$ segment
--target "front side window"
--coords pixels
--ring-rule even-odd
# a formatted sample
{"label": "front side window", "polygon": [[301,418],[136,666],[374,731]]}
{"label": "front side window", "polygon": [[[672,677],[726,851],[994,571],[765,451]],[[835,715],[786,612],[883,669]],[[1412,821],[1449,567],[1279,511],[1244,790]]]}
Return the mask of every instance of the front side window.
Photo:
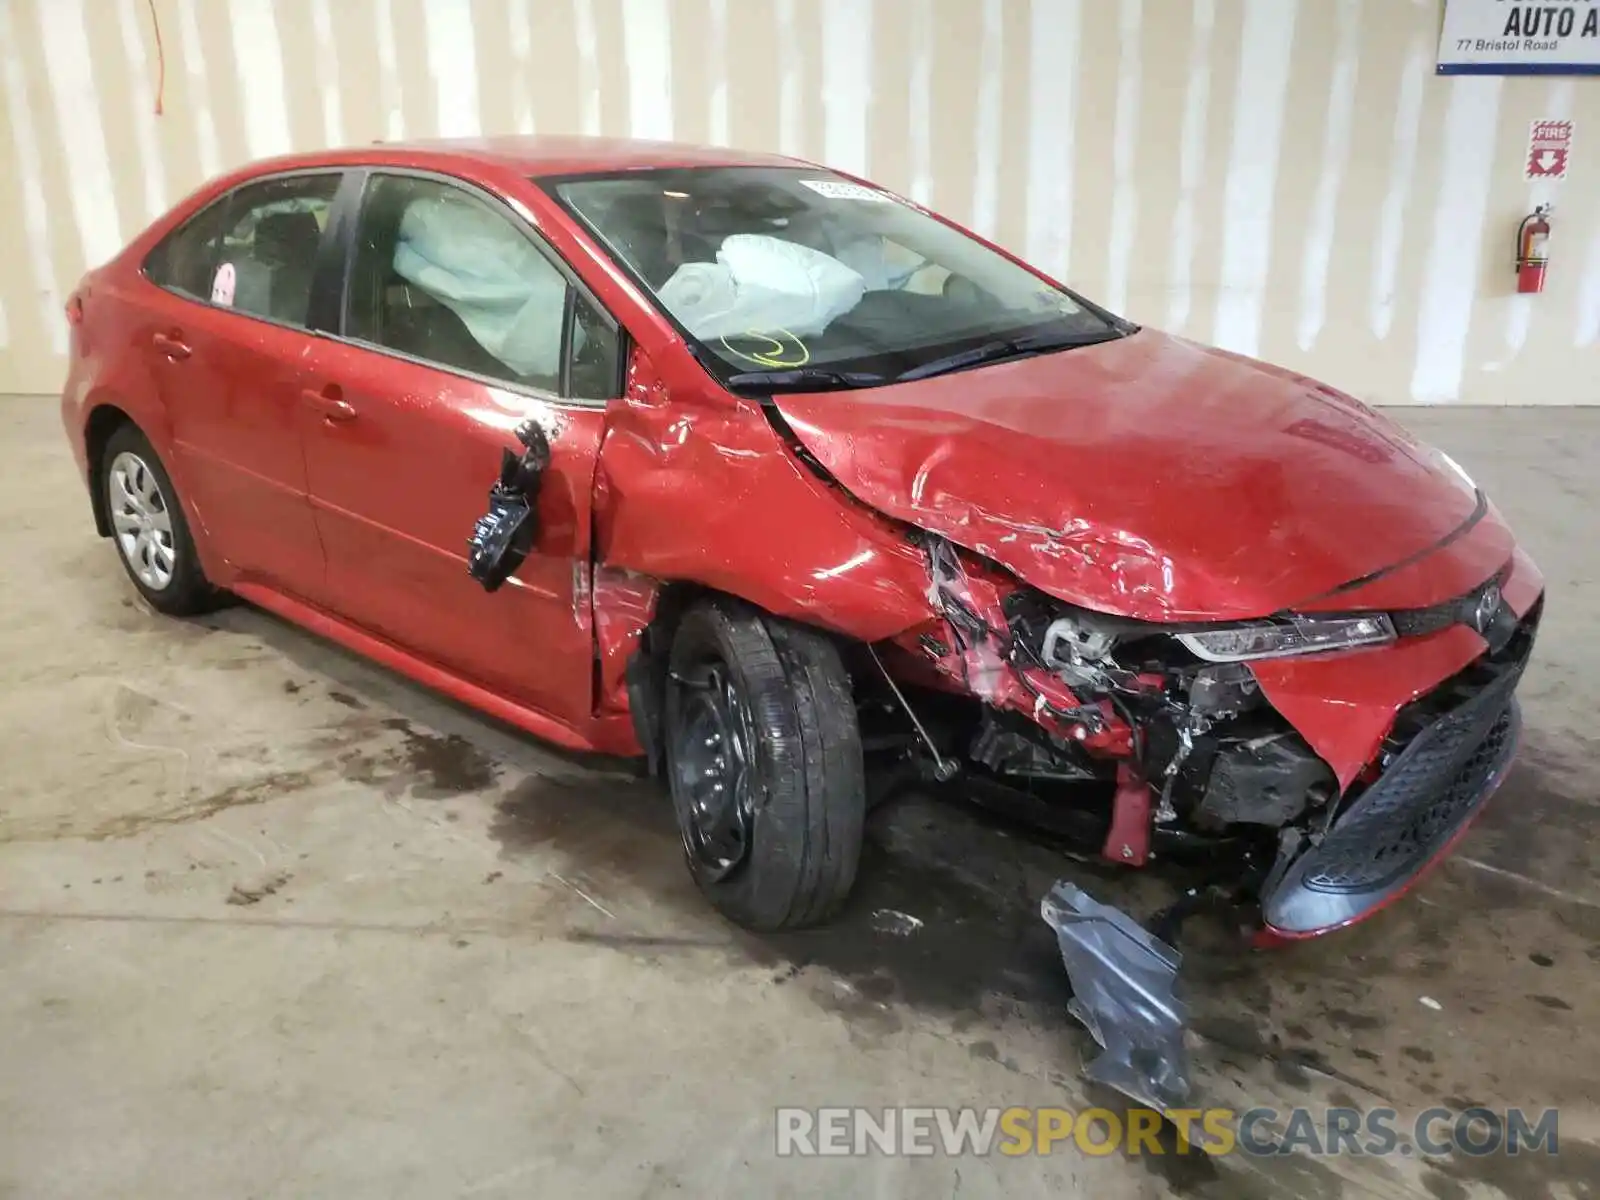
{"label": "front side window", "polygon": [[199,300],[300,328],[306,324],[316,261],[331,205],[342,177],[334,171],[311,175],[276,178],[246,185],[223,197],[163,241],[145,265],[146,274],[159,285]]}
{"label": "front side window", "polygon": [[348,335],[443,367],[556,393],[560,391],[568,285],[566,277],[505,214],[469,191],[435,179],[378,174],[369,183],[363,204],[350,285],[346,326]]}
{"label": "front side window", "polygon": [[689,340],[701,361],[731,386],[867,386],[955,370],[1000,358],[1065,349],[1121,336],[1129,327],[964,234],[881,191],[814,169],[720,167],[667,169],[541,181],[542,186],[593,232],[622,266],[641,281]]}
{"label": "front side window", "polygon": [[568,394],[575,398],[589,400],[608,400],[620,395],[620,372],[622,368],[619,337],[606,316],[582,294],[574,293],[573,300],[572,344],[569,389]]}

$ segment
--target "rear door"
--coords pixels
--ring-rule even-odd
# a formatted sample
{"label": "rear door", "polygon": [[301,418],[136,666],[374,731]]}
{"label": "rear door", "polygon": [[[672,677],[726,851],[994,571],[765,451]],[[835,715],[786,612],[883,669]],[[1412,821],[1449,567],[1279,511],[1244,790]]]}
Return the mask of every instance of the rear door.
{"label": "rear door", "polygon": [[160,244],[145,265],[145,276],[154,283],[145,326],[138,332],[168,415],[188,498],[212,545],[241,576],[316,602],[325,596],[324,561],[308,497],[302,438],[308,417],[303,385],[305,362],[322,338],[314,327],[337,317],[313,314],[313,284],[319,272],[338,271],[337,248],[324,234],[343,172],[324,170],[275,177],[246,184],[213,203]]}
{"label": "rear door", "polygon": [[[318,354],[315,389],[344,412],[315,422],[305,441],[309,488],[336,611],[380,636],[467,678],[571,724],[592,712],[594,646],[589,589],[591,491],[608,399],[619,392],[617,326],[533,231],[499,200],[462,182],[420,173],[374,171],[366,180],[350,244],[343,338]],[[539,497],[539,539],[523,564],[499,591],[488,593],[466,573],[467,540],[497,476],[503,447],[521,452],[513,430],[530,417],[544,428],[553,452]]]}

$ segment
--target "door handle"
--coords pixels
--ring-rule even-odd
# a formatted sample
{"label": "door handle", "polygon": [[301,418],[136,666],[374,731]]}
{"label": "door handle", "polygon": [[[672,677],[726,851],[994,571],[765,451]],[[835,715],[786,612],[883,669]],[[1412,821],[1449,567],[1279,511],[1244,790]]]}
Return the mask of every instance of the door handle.
{"label": "door handle", "polygon": [[181,361],[188,358],[191,353],[191,349],[179,336],[157,333],[152,336],[152,344],[159,352],[172,361]]}
{"label": "door handle", "polygon": [[341,389],[336,385],[330,385],[321,390],[305,389],[302,394],[304,400],[330,422],[340,422],[354,419],[357,415],[355,408],[343,399]]}

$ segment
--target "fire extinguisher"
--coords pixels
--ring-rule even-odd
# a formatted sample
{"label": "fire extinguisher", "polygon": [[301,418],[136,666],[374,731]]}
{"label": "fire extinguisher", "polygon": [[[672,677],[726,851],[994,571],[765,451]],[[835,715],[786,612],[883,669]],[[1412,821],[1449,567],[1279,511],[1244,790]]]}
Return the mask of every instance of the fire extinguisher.
{"label": "fire extinguisher", "polygon": [[1537,294],[1544,290],[1548,253],[1550,204],[1540,205],[1520,223],[1517,237],[1516,269],[1518,278],[1517,289],[1518,293]]}

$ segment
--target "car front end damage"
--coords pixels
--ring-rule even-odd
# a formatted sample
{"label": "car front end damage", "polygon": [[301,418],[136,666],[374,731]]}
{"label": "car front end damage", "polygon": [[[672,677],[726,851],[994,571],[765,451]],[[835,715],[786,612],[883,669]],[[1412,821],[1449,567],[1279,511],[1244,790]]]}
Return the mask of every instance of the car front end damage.
{"label": "car front end damage", "polygon": [[[1070,800],[1075,782],[1082,797],[1104,797],[1098,853],[1111,862],[1141,867],[1163,851],[1209,849],[1259,865],[1253,891],[1266,937],[1304,938],[1352,923],[1387,903],[1448,845],[1503,776],[1515,747],[1518,722],[1514,690],[1535,638],[1542,584],[1523,555],[1462,596],[1422,609],[1293,613],[1250,622],[1158,624],[1084,611],[1020,583],[935,535],[925,538],[935,619],[895,637],[878,653],[887,670],[928,688],[978,699],[967,743],[937,742],[934,719],[918,718],[921,746],[935,765],[956,760],[998,784]],[[902,686],[895,694],[910,709],[918,704]],[[1317,688],[1316,706],[1303,703],[1308,685]]]}
{"label": "car front end damage", "polygon": [[[1542,607],[1542,579],[1520,551],[1494,575],[1457,597],[1423,608],[1289,612],[1254,621],[1154,623],[1087,611],[1048,596],[936,535],[924,535],[934,619],[891,640],[873,655],[899,682],[891,694],[906,710],[934,779],[950,779],[958,762],[974,784],[1028,798],[1034,815],[1062,805],[1076,809],[1077,823],[1042,820],[1112,863],[1139,868],[1163,857],[1201,863],[1203,884],[1143,926],[1064,880],[1042,901],[1041,914],[1055,928],[1076,995],[1073,1010],[1105,1049],[1088,1074],[1158,1108],[1178,1103],[1187,1087],[1175,938],[1180,921],[1208,892],[1254,914],[1258,946],[1318,936],[1368,918],[1407,891],[1460,838],[1511,767],[1521,724],[1515,691],[1533,646]],[[956,711],[939,693],[978,700],[968,723],[927,715]]]}
{"label": "car front end damage", "polygon": [[732,594],[770,617],[828,630],[849,663],[871,804],[918,778],[1043,829],[1075,850],[1128,868],[1171,867],[1182,894],[1165,911],[1119,915],[1066,881],[1042,900],[1041,914],[1057,932],[1083,1020],[1107,1051],[1090,1072],[1142,1098],[1176,1104],[1184,1088],[1176,932],[1193,909],[1221,901],[1252,915],[1258,944],[1314,937],[1367,918],[1405,892],[1462,834],[1508,770],[1519,726],[1514,692],[1538,631],[1544,580],[1483,494],[1455,465],[1354,401],[1284,372],[1146,332],[1079,352],[873,390],[866,399],[793,393],[682,416],[658,398],[648,363],[634,356],[625,403],[613,413],[597,479],[595,603],[600,707],[630,713],[640,746],[658,762],[664,745],[660,709],[676,612],[703,593]]}

